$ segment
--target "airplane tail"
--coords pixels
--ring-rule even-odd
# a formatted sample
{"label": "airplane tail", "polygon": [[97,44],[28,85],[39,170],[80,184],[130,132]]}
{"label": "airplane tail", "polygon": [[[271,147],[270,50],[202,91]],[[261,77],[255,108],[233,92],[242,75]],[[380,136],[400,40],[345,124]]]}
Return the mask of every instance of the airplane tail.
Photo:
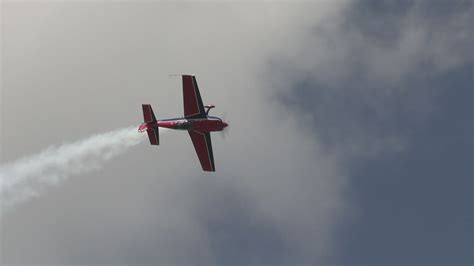
{"label": "airplane tail", "polygon": [[153,110],[150,104],[142,104],[143,113],[144,117],[144,121],[147,125],[147,132],[149,140],[151,145],[159,145],[159,131],[156,118],[154,114]]}

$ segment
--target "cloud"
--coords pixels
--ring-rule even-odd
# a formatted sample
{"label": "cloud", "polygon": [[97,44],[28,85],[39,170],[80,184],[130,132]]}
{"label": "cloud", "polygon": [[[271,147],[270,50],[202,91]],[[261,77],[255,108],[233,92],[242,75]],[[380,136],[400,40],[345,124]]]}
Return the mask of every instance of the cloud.
{"label": "cloud", "polygon": [[[405,146],[405,139],[410,129],[400,127],[409,119],[412,127],[417,127],[424,123],[436,109],[436,100],[439,90],[425,86],[431,80],[472,62],[473,56],[469,51],[474,42],[468,26],[473,23],[470,14],[473,8],[472,3],[460,1],[454,4],[443,1],[406,1],[402,3],[395,1],[356,1],[348,5],[341,14],[341,19],[322,24],[316,24],[301,38],[297,38],[299,46],[296,52],[282,58],[274,57],[268,71],[282,79],[275,79],[272,88],[278,88],[280,100],[286,108],[293,108],[309,116],[308,122],[312,124],[328,149],[339,149],[341,154],[352,155],[351,159],[364,155],[375,155],[387,149],[397,151],[403,150]],[[294,45],[289,45],[281,54],[285,54],[294,49]]]}
{"label": "cloud", "polygon": [[[470,16],[450,17],[446,24],[457,28],[460,35],[434,34],[435,26],[417,20],[425,9],[412,4],[401,8],[398,15],[378,17],[390,30],[387,35],[378,36],[381,30],[371,28],[370,18],[358,17],[350,10],[365,5],[344,1],[291,4],[287,3],[198,3],[81,3],[7,6],[4,45],[5,80],[4,123],[24,131],[4,130],[3,142],[10,158],[57,142],[58,138],[77,139],[103,128],[141,120],[140,103],[151,103],[160,119],[182,113],[180,81],[166,76],[175,73],[196,73],[204,102],[217,104],[215,115],[226,113],[232,127],[225,141],[213,134],[213,143],[217,171],[215,175],[202,174],[187,134],[170,134],[162,138],[160,148],[143,145],[111,163],[101,172],[70,180],[61,187],[5,217],[2,238],[2,260],[8,263],[105,264],[154,264],[158,263],[207,264],[321,263],[330,261],[338,256],[337,233],[340,225],[351,221],[355,206],[349,199],[349,165],[359,158],[402,149],[407,144],[397,122],[412,114],[419,116],[414,123],[423,123],[433,107],[426,90],[409,91],[402,87],[415,70],[427,65],[428,72],[415,72],[426,76],[454,68],[467,60],[457,48],[463,48],[470,37],[464,35],[463,21],[468,21]],[[38,135],[33,141],[28,133],[39,126],[51,128],[52,134]],[[15,118],[32,115],[32,122],[26,125]],[[68,102],[68,109],[57,113],[57,107]],[[16,108],[20,101],[25,108]]]}
{"label": "cloud", "polygon": [[[473,3],[467,1],[355,1],[341,13],[341,19],[315,26],[300,38],[299,46],[289,45],[280,53],[287,56],[271,59],[268,72],[276,76],[271,86],[284,109],[299,113],[299,123],[307,125],[320,141],[321,148],[338,158],[339,169],[346,169],[350,173],[347,197],[354,216],[348,215],[337,239],[338,255],[333,261],[341,263],[412,263],[467,262],[470,256],[463,244],[468,243],[465,234],[472,206],[459,199],[469,197],[464,187],[469,186],[470,174],[463,155],[465,145],[453,144],[452,139],[467,141],[461,132],[469,131],[470,123],[464,123],[456,130],[452,129],[452,121],[461,121],[467,117],[465,110],[469,109],[463,97],[470,97],[467,87],[471,84],[473,59],[471,48],[474,41],[471,32]],[[431,244],[423,230],[427,227],[442,227],[452,222],[444,220],[448,211],[439,212],[438,205],[449,206],[451,217],[465,217],[467,222],[458,224],[448,233],[434,233],[429,236],[438,239],[437,244]],[[456,181],[445,179],[445,172],[456,174]],[[456,239],[457,246],[446,244],[441,239]],[[452,200],[439,200],[440,190]],[[424,246],[412,256],[410,247]],[[455,152],[445,157],[445,149]],[[393,209],[402,213],[392,214]],[[418,210],[412,214],[408,210]],[[423,223],[418,228],[415,223]]]}

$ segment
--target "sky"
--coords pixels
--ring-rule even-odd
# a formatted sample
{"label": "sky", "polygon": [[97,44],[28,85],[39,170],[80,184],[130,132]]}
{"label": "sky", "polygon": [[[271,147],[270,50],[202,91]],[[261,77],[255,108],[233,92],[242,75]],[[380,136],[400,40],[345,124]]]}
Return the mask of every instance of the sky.
{"label": "sky", "polygon": [[141,103],[151,103],[158,119],[182,115],[181,80],[167,75],[181,73],[195,74],[205,104],[216,104],[211,113],[225,118],[231,126],[226,138],[212,133],[216,173],[202,172],[187,133],[170,131],[161,136],[158,148],[143,142],[95,170],[70,177],[0,216],[0,259],[1,265],[151,265],[174,264],[231,265],[294,264],[321,265],[472,265],[473,157],[473,15],[473,1],[318,1],[274,2],[229,1],[225,2],[109,1],[36,1],[3,1],[1,5],[1,96],[0,165],[37,153],[47,148],[141,123]]}

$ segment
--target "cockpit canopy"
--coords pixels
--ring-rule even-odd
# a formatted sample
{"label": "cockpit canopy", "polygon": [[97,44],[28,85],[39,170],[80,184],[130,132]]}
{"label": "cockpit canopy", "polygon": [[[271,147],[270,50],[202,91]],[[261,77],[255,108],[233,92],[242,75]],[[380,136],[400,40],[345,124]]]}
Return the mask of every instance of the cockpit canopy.
{"label": "cockpit canopy", "polygon": [[206,115],[208,115],[210,110],[210,109],[215,108],[215,105],[207,105],[204,107],[208,110],[206,110]]}

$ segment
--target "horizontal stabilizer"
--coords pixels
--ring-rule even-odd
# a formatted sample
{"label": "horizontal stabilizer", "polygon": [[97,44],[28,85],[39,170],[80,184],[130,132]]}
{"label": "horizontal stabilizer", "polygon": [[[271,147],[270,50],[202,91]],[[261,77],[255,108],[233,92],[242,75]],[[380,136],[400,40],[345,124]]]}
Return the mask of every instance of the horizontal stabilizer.
{"label": "horizontal stabilizer", "polygon": [[150,104],[142,104],[143,113],[144,117],[144,122],[146,123],[155,122],[157,121],[152,108]]}
{"label": "horizontal stabilizer", "polygon": [[142,104],[143,114],[144,118],[144,122],[147,124],[145,128],[147,128],[147,133],[151,145],[159,145],[159,131],[156,118],[152,108],[150,104]]}
{"label": "horizontal stabilizer", "polygon": [[159,131],[158,127],[148,128],[147,131],[148,137],[151,145],[159,145]]}

